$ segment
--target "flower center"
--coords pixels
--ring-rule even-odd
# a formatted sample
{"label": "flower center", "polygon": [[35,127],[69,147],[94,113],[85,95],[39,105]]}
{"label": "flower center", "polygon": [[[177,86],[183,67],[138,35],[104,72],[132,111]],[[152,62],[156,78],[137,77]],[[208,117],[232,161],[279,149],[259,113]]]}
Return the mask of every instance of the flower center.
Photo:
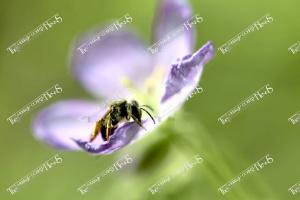
{"label": "flower center", "polygon": [[145,104],[150,106],[153,107],[154,111],[156,111],[159,107],[160,99],[162,95],[163,89],[164,84],[163,83],[166,72],[165,68],[163,66],[157,65],[159,66],[155,66],[150,75],[145,79],[144,84],[138,87],[127,77],[123,77],[121,80],[121,84],[128,89],[133,98],[133,99],[137,100],[140,104]]}

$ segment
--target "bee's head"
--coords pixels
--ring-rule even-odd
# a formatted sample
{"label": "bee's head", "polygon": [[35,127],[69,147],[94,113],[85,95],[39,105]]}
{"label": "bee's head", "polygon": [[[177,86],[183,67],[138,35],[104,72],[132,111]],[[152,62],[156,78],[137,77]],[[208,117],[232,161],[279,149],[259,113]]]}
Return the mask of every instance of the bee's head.
{"label": "bee's head", "polygon": [[132,100],[131,103],[131,104],[133,107],[137,107],[138,109],[139,105],[138,102],[136,100]]}
{"label": "bee's head", "polygon": [[138,102],[136,100],[132,100],[130,104],[131,109],[131,113],[134,117],[135,116],[140,122],[142,114],[140,109],[139,106]]}

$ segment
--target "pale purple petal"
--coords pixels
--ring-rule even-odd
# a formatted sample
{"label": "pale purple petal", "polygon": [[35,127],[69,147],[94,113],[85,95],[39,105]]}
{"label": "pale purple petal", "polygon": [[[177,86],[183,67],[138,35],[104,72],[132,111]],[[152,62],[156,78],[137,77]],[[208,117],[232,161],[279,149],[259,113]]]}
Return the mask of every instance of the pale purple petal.
{"label": "pale purple petal", "polygon": [[78,150],[80,149],[76,143],[72,139],[77,139],[88,140],[93,129],[94,125],[93,121],[89,120],[82,120],[86,117],[98,115],[97,117],[98,119],[104,114],[105,110],[95,103],[87,101],[81,100],[66,100],[53,104],[39,112],[33,122],[33,128],[34,136],[39,140],[41,140],[54,147],[67,150]]}
{"label": "pale purple petal", "polygon": [[108,154],[112,153],[129,144],[132,143],[139,138],[143,137],[146,134],[151,132],[158,124],[159,123],[153,124],[152,120],[148,119],[147,120],[143,120],[143,126],[147,129],[145,130],[137,125],[137,124],[133,122],[129,122],[125,123],[115,130],[113,135],[110,138],[109,142],[105,142],[101,144],[97,144],[95,143],[91,144],[86,140],[79,140],[74,139],[74,140],[81,148],[90,153],[95,154]]}
{"label": "pale purple petal", "polygon": [[214,48],[212,43],[208,42],[201,48],[192,55],[188,55],[184,57],[177,63],[173,64],[170,72],[167,77],[165,89],[164,94],[161,100],[162,105],[160,111],[164,113],[171,108],[175,108],[182,104],[188,96],[197,86],[201,76],[204,64],[210,60],[214,55]]}
{"label": "pale purple petal", "polygon": [[75,46],[72,59],[72,70],[77,78],[87,90],[91,91],[95,95],[99,97],[103,97],[106,99],[113,99],[114,96],[129,97],[128,91],[121,82],[124,77],[131,81],[136,86],[140,86],[152,70],[153,65],[151,62],[151,57],[144,45],[133,33],[121,31],[126,28],[122,28],[122,30],[108,33],[103,37],[102,37],[86,50],[88,51],[83,54],[77,48],[86,42],[91,41],[93,37],[96,37],[101,31],[96,32],[85,37],[78,42]]}
{"label": "pale purple petal", "polygon": [[105,142],[99,145],[95,143],[92,144],[87,141],[89,140],[83,140],[73,139],[77,144],[86,151],[90,153],[99,154],[109,154],[114,152],[134,141],[138,138],[143,136],[148,133],[152,130],[168,117],[176,108],[177,110],[187,97],[190,92],[196,87],[200,79],[201,73],[202,73],[203,65],[211,59],[214,54],[214,49],[212,44],[213,43],[209,42],[200,49],[192,55],[188,55],[183,58],[181,62],[173,65],[170,73],[167,80],[166,85],[166,89],[164,95],[162,99],[162,103],[159,112],[159,121],[156,120],[156,124],[153,124],[151,120],[148,119],[142,123],[146,127],[147,131],[146,131],[141,128],[136,124],[134,122],[126,123],[115,130],[114,134],[110,138],[110,142]]}
{"label": "pale purple petal", "polygon": [[162,65],[167,67],[171,65],[178,58],[180,58],[188,54],[192,53],[195,38],[195,34],[194,28],[186,29],[185,22],[192,17],[192,12],[190,6],[186,0],[163,0],[159,8],[158,12],[156,16],[154,27],[154,39],[153,44],[157,43],[154,47],[159,46],[158,51],[155,55],[157,64]]}

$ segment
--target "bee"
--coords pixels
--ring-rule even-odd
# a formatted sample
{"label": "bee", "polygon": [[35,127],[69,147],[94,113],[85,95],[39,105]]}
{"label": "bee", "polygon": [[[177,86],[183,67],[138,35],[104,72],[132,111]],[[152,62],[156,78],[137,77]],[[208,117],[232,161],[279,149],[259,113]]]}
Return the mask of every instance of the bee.
{"label": "bee", "polygon": [[102,118],[96,122],[94,130],[90,137],[90,142],[92,142],[98,135],[100,132],[104,141],[109,141],[110,136],[114,134],[115,129],[117,129],[120,122],[128,122],[131,118],[137,124],[141,127],[146,130],[143,126],[141,121],[142,115],[142,111],[144,111],[149,115],[155,125],[155,121],[152,115],[144,108],[146,107],[153,111],[151,107],[147,105],[143,105],[139,106],[138,102],[135,100],[130,101],[132,102],[128,102],[125,100],[119,100],[121,101],[116,101],[112,103],[109,107],[109,108]]}

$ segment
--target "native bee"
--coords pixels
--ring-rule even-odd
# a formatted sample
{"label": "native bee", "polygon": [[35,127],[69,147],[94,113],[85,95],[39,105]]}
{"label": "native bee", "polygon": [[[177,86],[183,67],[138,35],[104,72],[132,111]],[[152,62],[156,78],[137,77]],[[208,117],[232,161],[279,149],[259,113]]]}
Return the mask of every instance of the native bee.
{"label": "native bee", "polygon": [[153,111],[151,107],[147,105],[143,105],[139,106],[138,102],[135,100],[130,101],[132,102],[128,102],[125,100],[119,100],[121,101],[116,101],[112,103],[107,111],[101,119],[97,121],[96,122],[94,130],[90,138],[90,142],[92,142],[97,136],[100,132],[104,141],[109,141],[110,136],[114,134],[114,130],[118,128],[119,123],[124,122],[128,122],[132,118],[134,122],[140,126],[141,127],[145,129],[142,124],[141,120],[142,116],[142,111],[144,111],[149,115],[155,125],[154,117],[153,119],[152,115],[144,108],[146,107]]}

